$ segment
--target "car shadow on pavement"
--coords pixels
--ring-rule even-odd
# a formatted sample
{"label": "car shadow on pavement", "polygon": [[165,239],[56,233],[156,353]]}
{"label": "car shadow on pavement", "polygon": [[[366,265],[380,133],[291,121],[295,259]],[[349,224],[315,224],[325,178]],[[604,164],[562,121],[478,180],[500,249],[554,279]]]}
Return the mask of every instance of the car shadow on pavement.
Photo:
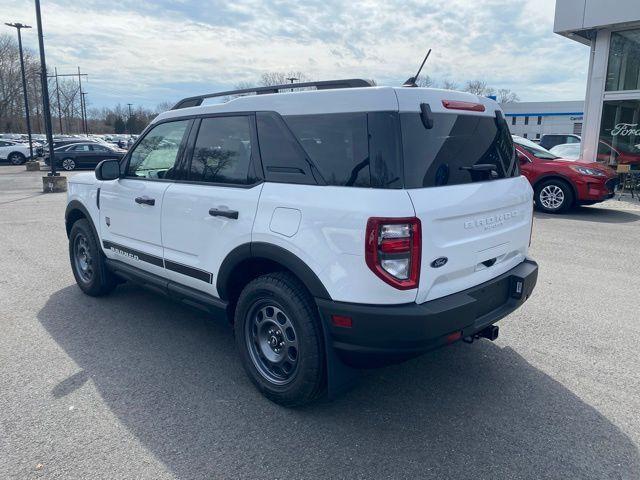
{"label": "car shadow on pavement", "polygon": [[631,440],[602,414],[512,350],[486,341],[454,345],[402,364],[366,372],[351,391],[331,402],[325,400],[302,409],[288,410],[269,402],[256,391],[241,368],[230,326],[127,283],[105,298],[88,298],[74,284],[53,294],[38,315],[40,323],[80,368],[73,376],[61,379],[48,395],[62,399],[91,382],[123,425],[179,478],[474,478],[558,478],[634,478],[640,470],[639,452]]}
{"label": "car shadow on pavement", "polygon": [[535,212],[535,218],[552,218],[578,220],[581,221],[603,223],[628,223],[635,222],[640,220],[640,211],[636,212],[612,209],[594,206],[592,207],[577,207],[565,213],[559,214],[548,214],[539,212]]}

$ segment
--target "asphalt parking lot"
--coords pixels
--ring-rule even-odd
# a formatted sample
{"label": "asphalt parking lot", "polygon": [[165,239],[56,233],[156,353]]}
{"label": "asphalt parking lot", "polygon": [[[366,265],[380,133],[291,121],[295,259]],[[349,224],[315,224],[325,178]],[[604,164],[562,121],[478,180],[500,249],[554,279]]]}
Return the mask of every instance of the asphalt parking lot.
{"label": "asphalt parking lot", "polygon": [[224,478],[281,479],[343,478],[526,479],[640,479],[640,203],[611,201],[562,216],[536,215],[531,254],[540,264],[538,287],[524,307],[501,322],[501,337],[494,343],[457,344],[403,364],[364,372],[354,388],[339,399],[296,410],[283,409],[267,401],[253,388],[239,364],[229,326],[208,320],[204,315],[134,286],[122,285],[108,298],[89,298],[76,287],[69,265],[63,219],[66,194],[41,194],[41,172],[24,172],[24,167],[0,166],[0,478],[121,479],[220,479]]}

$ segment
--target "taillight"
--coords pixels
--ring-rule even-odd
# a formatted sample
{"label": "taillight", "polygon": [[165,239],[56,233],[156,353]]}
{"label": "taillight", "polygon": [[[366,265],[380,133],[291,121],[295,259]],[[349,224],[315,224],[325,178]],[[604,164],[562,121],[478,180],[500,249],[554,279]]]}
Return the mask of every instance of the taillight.
{"label": "taillight", "polygon": [[421,249],[421,224],[418,218],[374,218],[369,219],[367,223],[366,234],[365,256],[367,265],[377,276],[390,285],[399,289],[408,289],[417,288],[419,282]]}

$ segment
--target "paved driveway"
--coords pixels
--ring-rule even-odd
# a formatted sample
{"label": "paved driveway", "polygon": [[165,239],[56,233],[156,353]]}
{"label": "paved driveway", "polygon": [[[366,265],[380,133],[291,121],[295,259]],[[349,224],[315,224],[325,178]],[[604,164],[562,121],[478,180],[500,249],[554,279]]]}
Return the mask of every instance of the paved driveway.
{"label": "paved driveway", "polygon": [[255,391],[240,367],[229,327],[135,286],[123,285],[107,298],[88,298],[76,287],[68,264],[66,238],[63,225],[65,194],[38,195],[41,174],[24,172],[24,168],[0,165],[0,478],[121,479],[212,479],[235,478],[275,479],[390,478],[476,479],[640,479],[640,210],[633,203],[584,208],[565,216],[536,215],[532,255],[540,264],[539,284],[533,296],[522,309],[501,322],[501,337],[494,343],[457,344],[400,365],[364,372],[356,386],[340,399],[290,411],[270,403]]}

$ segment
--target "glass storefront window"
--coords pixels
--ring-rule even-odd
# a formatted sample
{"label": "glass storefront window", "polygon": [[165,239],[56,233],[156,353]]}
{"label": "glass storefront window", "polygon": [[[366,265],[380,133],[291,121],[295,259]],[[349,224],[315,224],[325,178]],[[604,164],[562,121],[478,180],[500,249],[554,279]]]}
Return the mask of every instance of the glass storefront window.
{"label": "glass storefront window", "polygon": [[610,46],[606,84],[605,91],[640,90],[640,29],[630,30],[612,33]]}
{"label": "glass storefront window", "polygon": [[640,164],[640,99],[635,100],[626,100],[604,101],[603,106],[600,134],[597,156],[598,161],[609,165],[626,164]]}

